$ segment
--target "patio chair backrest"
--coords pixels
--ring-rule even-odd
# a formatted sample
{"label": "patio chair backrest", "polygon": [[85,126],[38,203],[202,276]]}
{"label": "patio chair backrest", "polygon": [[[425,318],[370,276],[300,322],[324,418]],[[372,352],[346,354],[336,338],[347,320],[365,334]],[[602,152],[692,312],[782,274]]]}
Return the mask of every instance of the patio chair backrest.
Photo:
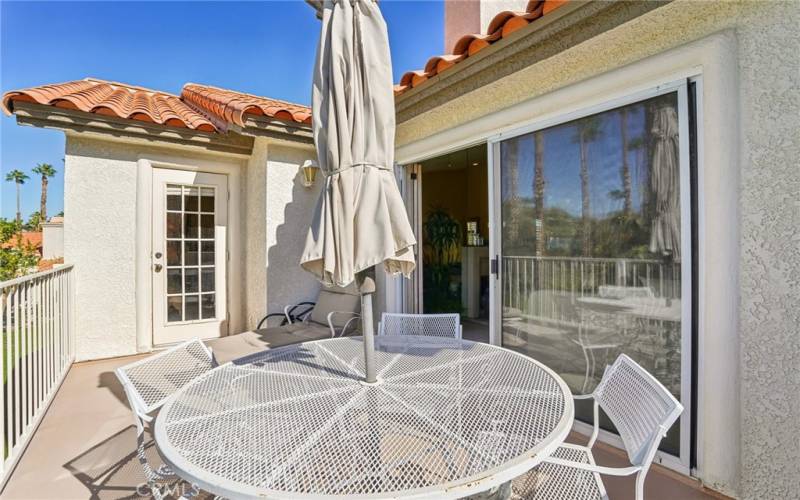
{"label": "patio chair backrest", "polygon": [[[346,287],[323,287],[320,291],[316,303],[311,312],[310,321],[328,327],[328,316],[332,311],[341,312],[358,313],[360,310],[360,297],[354,285]],[[344,316],[337,318],[333,318],[334,326],[341,327],[351,318]]]}
{"label": "patio chair backrest", "polygon": [[210,350],[198,339],[193,339],[137,362],[119,368],[115,371],[127,394],[134,411],[145,415],[162,406],[169,397],[184,386],[198,377],[214,368],[213,357]]}
{"label": "patio chair backrest", "polygon": [[593,394],[595,400],[614,424],[625,446],[630,462],[634,465],[647,467],[655,454],[658,444],[684,409],[677,400],[664,386],[642,367],[625,354],[621,354],[611,366],[607,367],[603,377]]}
{"label": "patio chair backrest", "polygon": [[459,314],[405,314],[383,313],[379,326],[379,335],[411,335],[445,337],[462,339],[462,329]]}

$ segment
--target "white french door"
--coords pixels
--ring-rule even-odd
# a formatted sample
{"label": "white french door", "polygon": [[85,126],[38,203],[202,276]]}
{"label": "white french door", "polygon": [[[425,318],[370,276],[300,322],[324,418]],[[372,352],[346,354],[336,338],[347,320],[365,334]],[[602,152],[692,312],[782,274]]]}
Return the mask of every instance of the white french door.
{"label": "white french door", "polygon": [[153,345],[161,345],[174,343],[197,337],[206,339],[224,336],[227,332],[227,299],[226,295],[228,188],[227,175],[181,170],[153,169],[152,256]]}

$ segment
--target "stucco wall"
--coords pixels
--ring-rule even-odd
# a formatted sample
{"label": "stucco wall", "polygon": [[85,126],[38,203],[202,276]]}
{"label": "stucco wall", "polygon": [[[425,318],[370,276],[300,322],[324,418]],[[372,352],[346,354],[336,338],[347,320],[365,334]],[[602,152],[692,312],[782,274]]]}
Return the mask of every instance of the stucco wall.
{"label": "stucco wall", "polygon": [[70,219],[64,230],[64,262],[74,264],[75,280],[75,324],[77,328],[77,360],[85,360],[132,354],[136,352],[135,239],[136,213],[136,150],[130,147],[72,136],[68,136],[66,143],[64,205],[65,218]]}
{"label": "stucco wall", "polygon": [[[503,109],[514,110],[533,100],[539,105],[530,117],[557,114],[565,99],[548,99],[549,94],[568,93],[582,82],[671,51],[671,63],[698,64],[707,84],[702,97],[706,115],[702,128],[706,179],[701,197],[705,217],[701,238],[707,253],[702,292],[705,310],[701,312],[705,359],[701,359],[702,389],[706,406],[697,418],[703,429],[698,445],[701,478],[712,487],[741,498],[796,498],[800,471],[800,448],[795,437],[800,434],[800,392],[796,391],[800,377],[800,337],[798,331],[800,305],[800,256],[798,252],[800,209],[797,198],[800,187],[800,135],[797,131],[800,124],[800,30],[800,2],[697,2],[675,1],[581,44],[397,125],[397,149],[420,150],[416,146]],[[723,363],[721,371],[702,366],[720,355],[735,356],[733,365]],[[721,45],[721,56],[714,60],[695,57],[691,51],[715,50],[711,45]],[[724,321],[736,330],[724,331],[713,317],[726,314],[732,298],[734,317]],[[732,192],[734,206],[721,206],[710,200],[725,199],[719,192]],[[719,225],[726,210],[732,224]],[[724,262],[712,259],[715,253],[726,256]]]}
{"label": "stucco wall", "polygon": [[268,151],[269,147],[266,139],[260,138],[255,141],[253,151],[248,161],[245,176],[245,214],[244,229],[246,268],[248,273],[244,276],[245,288],[246,329],[255,329],[258,323],[267,313],[267,263],[266,256],[267,234],[267,218],[268,214],[266,197],[267,185],[266,176]]}
{"label": "stucco wall", "polygon": [[306,188],[301,185],[299,168],[306,159],[316,157],[313,149],[298,149],[270,143],[266,173],[266,253],[266,277],[267,305],[269,312],[281,312],[285,305],[306,300],[315,300],[320,285],[312,275],[302,270],[298,264],[313,213],[323,182],[322,176],[318,174],[314,186]]}
{"label": "stucco wall", "polygon": [[59,223],[55,224],[51,223],[42,224],[43,238],[43,250],[42,257],[45,259],[56,259],[64,256],[64,227],[63,223]]}
{"label": "stucco wall", "polygon": [[[143,218],[138,214],[142,200],[137,198],[139,187],[137,177],[143,167],[142,159],[149,159],[162,166],[173,163],[198,166],[219,165],[237,166],[242,164],[242,159],[227,155],[103,139],[69,133],[66,140],[64,205],[66,217],[71,221],[64,226],[64,261],[75,265],[76,291],[77,361],[133,354],[152,347],[151,318],[141,318],[136,309],[150,300],[140,292],[145,289],[149,294],[149,250],[140,244],[137,248],[137,213],[139,222],[150,219],[147,212]],[[231,277],[228,293],[229,303],[239,303],[244,281]],[[141,270],[137,271],[137,256],[144,251],[146,264],[144,286],[137,291],[137,281],[143,280]],[[232,333],[241,331],[241,312],[232,308],[230,312]],[[137,347],[137,320],[148,327]],[[242,259],[237,250],[241,246],[230,244],[231,259]],[[241,207],[243,196],[239,191],[231,193],[231,199]],[[150,227],[140,233],[149,241]],[[149,305],[141,310],[150,312]]]}

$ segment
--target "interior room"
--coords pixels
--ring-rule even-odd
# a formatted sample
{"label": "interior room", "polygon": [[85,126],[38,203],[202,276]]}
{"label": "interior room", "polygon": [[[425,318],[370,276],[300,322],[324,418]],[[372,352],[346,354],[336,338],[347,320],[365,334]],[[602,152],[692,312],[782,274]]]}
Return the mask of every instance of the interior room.
{"label": "interior room", "polygon": [[423,247],[423,309],[425,313],[460,312],[465,338],[488,342],[489,336],[489,220],[487,161],[487,149],[485,143],[421,162],[421,227]]}

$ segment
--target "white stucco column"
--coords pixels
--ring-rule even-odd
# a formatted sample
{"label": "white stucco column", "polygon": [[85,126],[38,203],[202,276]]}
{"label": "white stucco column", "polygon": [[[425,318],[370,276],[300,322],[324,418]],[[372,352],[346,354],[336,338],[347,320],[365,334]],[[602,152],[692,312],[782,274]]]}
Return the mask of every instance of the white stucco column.
{"label": "white stucco column", "polygon": [[242,278],[244,283],[245,329],[255,329],[261,318],[267,314],[267,269],[266,256],[267,234],[267,186],[266,175],[269,149],[268,138],[256,138],[252,154],[247,163],[245,175],[244,198],[244,209],[245,219],[244,224],[245,272]]}

